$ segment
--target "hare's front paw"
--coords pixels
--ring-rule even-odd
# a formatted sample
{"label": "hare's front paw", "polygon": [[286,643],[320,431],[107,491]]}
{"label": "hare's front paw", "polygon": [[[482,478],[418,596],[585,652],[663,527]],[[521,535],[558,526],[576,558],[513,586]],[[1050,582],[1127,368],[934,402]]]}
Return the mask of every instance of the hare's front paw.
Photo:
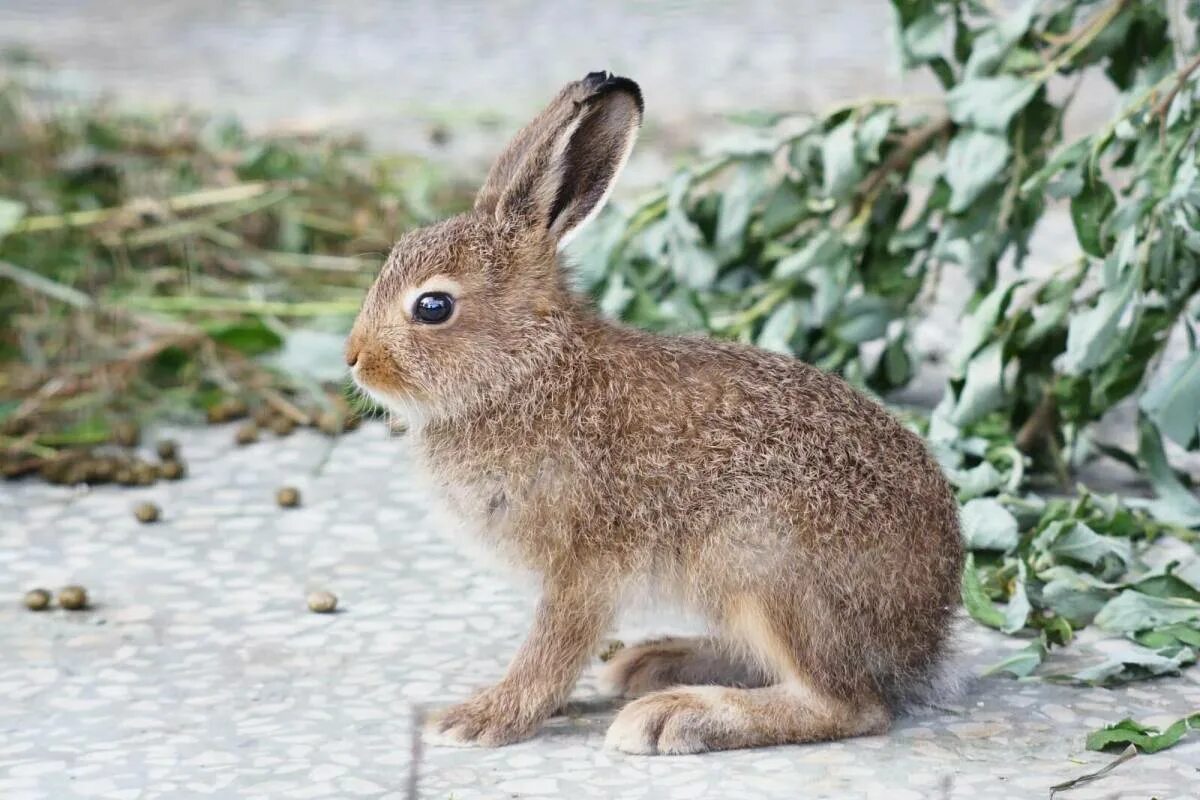
{"label": "hare's front paw", "polygon": [[522,713],[520,698],[514,691],[502,686],[496,686],[481,692],[469,700],[449,708],[434,716],[426,726],[426,737],[432,744],[463,747],[495,747],[509,744],[529,738],[535,733],[541,720]]}
{"label": "hare's front paw", "polygon": [[715,687],[687,687],[674,690],[657,692],[638,699],[623,708],[610,726],[606,736],[606,747],[632,754],[678,754],[695,753],[713,749],[720,722],[718,710],[722,689]]}

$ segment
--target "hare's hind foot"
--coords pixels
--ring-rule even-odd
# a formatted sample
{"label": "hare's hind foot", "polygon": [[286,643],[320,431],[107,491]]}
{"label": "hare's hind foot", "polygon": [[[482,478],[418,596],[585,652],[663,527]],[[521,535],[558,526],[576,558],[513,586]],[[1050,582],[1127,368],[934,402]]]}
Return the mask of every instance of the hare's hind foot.
{"label": "hare's hind foot", "polygon": [[608,748],[635,754],[682,754],[838,739],[887,732],[891,716],[881,704],[871,703],[856,706],[818,694],[804,683],[790,682],[762,688],[742,689],[711,686],[685,687],[653,693],[634,701],[622,709],[608,730],[605,743]]}
{"label": "hare's hind foot", "polygon": [[617,695],[629,698],[639,697],[665,688],[686,685],[718,685],[736,687],[760,687],[770,682],[752,664],[728,652],[713,637],[668,637],[649,641],[617,651],[605,668],[600,679]]}

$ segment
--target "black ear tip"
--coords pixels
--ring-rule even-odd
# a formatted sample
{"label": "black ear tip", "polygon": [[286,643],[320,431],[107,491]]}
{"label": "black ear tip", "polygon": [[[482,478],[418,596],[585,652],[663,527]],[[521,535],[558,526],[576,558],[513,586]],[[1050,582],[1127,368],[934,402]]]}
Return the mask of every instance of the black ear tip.
{"label": "black ear tip", "polygon": [[606,71],[597,71],[586,74],[582,82],[591,93],[593,97],[601,95],[611,91],[623,91],[629,93],[635,100],[639,115],[644,112],[644,101],[639,85],[631,79],[614,75]]}

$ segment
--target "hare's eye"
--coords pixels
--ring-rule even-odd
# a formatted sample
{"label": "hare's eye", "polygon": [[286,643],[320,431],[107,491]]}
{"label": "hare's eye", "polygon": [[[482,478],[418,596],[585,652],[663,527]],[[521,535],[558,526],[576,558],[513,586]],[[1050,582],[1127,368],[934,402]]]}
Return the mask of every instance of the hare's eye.
{"label": "hare's eye", "polygon": [[445,292],[427,292],[420,295],[415,302],[412,311],[414,321],[430,324],[436,324],[444,322],[450,317],[453,311],[454,301],[453,297]]}

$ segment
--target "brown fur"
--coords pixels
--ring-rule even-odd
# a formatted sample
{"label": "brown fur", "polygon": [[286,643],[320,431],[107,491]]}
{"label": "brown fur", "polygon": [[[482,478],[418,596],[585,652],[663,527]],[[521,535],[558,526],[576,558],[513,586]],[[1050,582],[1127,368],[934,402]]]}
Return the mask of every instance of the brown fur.
{"label": "brown fur", "polygon": [[716,684],[746,688],[757,688],[768,684],[772,679],[766,671],[748,659],[732,652],[715,637],[665,637],[622,649],[613,655],[605,669],[604,679],[616,694],[629,698],[635,698],[662,689],[682,685],[703,685]]}
{"label": "brown fur", "polygon": [[[696,610],[711,620],[714,638],[635,647],[613,659],[608,677],[623,694],[647,694],[624,708],[610,729],[609,745],[632,752],[670,753],[820,740],[884,731],[893,714],[935,677],[957,603],[962,554],[954,496],[920,438],[844,381],[791,358],[736,344],[652,335],[603,320],[569,289],[556,246],[595,211],[617,174],[641,121],[641,99],[633,82],[595,74],[568,87],[510,146],[494,167],[473,211],[408,235],[397,244],[366,300],[348,343],[347,358],[360,385],[391,407],[411,413],[425,466],[436,482],[440,503],[509,562],[538,574],[544,593],[530,634],[500,683],[435,719],[433,732],[460,744],[500,745],[528,737],[562,702],[627,595],[645,591]],[[452,285],[457,302],[453,318],[440,326],[415,323],[406,304],[419,286]],[[723,685],[667,689],[675,682]]]}

